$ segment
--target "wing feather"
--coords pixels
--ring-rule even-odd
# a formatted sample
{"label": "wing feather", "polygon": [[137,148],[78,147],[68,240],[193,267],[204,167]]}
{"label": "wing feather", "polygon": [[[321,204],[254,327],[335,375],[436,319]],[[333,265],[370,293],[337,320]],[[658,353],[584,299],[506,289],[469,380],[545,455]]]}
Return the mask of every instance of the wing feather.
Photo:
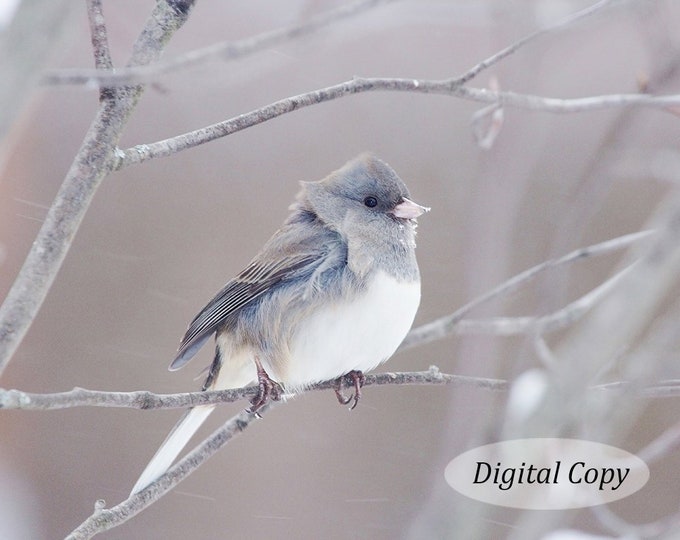
{"label": "wing feather", "polygon": [[[284,242],[286,238],[279,238],[289,232],[284,229],[269,242],[258,256],[235,278],[228,282],[191,322],[181,342],[175,358],[170,366],[171,370],[179,369],[189,361],[207,340],[228,317],[234,314],[282,281],[307,273],[313,273],[316,268],[323,264],[329,252],[329,242],[323,242],[323,236],[327,237],[328,233],[307,236],[300,241],[299,237],[294,244]],[[285,255],[281,253],[285,247]]]}

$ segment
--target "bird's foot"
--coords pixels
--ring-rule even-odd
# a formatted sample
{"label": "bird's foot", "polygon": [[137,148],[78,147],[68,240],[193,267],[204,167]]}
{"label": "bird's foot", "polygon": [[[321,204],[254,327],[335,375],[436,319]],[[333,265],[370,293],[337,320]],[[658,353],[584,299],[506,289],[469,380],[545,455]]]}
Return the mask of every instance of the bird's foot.
{"label": "bird's foot", "polygon": [[[365,381],[365,376],[361,370],[353,370],[335,380],[336,385],[334,389],[337,398],[340,404],[345,405],[352,403],[350,410],[353,410],[357,405],[361,397],[361,389]],[[354,392],[347,397],[343,393],[343,384],[347,378],[352,381]]]}
{"label": "bird's foot", "polygon": [[257,415],[257,412],[268,400],[279,401],[283,393],[283,389],[279,383],[271,379],[260,363],[256,362],[257,367],[258,387],[258,393],[251,399],[251,407],[247,411]]}

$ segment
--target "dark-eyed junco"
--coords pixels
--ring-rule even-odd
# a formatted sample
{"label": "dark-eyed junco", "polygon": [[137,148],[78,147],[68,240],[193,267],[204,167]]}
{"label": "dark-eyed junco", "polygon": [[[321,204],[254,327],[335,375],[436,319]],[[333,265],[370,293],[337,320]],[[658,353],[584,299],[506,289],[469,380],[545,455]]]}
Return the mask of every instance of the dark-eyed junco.
{"label": "dark-eyed junco", "polygon": [[[351,374],[354,382],[354,406],[358,400],[363,374],[388,359],[398,347],[411,326],[420,301],[420,277],[415,255],[416,218],[429,209],[410,201],[408,189],[392,168],[372,155],[365,153],[318,182],[304,182],[287,220],[243,271],[225,285],[191,322],[170,369],[179,369],[187,363],[212,335],[216,334],[216,353],[203,390],[238,388],[258,381],[260,393],[252,401],[253,412],[281,392],[293,393],[312,384]],[[194,433],[212,411],[215,406],[201,406],[190,409],[170,433],[133,488],[133,493],[141,490],[166,471]],[[338,399],[345,404],[351,399],[343,399],[338,378]]]}

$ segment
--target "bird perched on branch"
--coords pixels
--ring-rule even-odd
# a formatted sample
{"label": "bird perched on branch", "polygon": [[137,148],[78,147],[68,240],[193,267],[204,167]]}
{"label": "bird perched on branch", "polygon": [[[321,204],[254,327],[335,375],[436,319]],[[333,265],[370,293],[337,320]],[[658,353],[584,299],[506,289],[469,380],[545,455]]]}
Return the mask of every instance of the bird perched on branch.
{"label": "bird perched on branch", "polygon": [[[358,403],[365,372],[373,369],[392,355],[410,329],[420,301],[420,277],[415,255],[416,218],[430,209],[411,201],[408,188],[389,165],[370,154],[363,154],[318,182],[303,182],[287,220],[243,271],[224,286],[193,320],[186,331],[170,369],[175,370],[184,366],[214,333],[217,351],[202,390],[237,388],[257,382],[259,389],[249,408],[254,413],[269,399],[279,399],[282,393],[293,393],[317,382],[337,379],[336,394],[340,403]],[[209,405],[190,408],[168,436],[134,486],[132,493],[140,491],[164,473],[214,408]],[[343,376],[353,381],[353,395],[345,397],[342,392]]]}

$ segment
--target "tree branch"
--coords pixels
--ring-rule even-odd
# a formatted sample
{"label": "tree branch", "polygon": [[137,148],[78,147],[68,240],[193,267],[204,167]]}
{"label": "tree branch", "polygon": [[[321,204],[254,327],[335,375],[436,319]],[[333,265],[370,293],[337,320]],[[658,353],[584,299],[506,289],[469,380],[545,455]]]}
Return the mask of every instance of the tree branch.
{"label": "tree branch", "polygon": [[104,18],[101,0],[87,0],[87,13],[90,26],[91,38],[96,70],[113,70],[113,65],[109,47],[107,31]]}
{"label": "tree branch", "polygon": [[[122,524],[158,500],[179,483],[192,473],[234,437],[245,430],[257,418],[277,404],[269,401],[255,415],[245,410],[234,416],[155,481],[141,491],[130,496],[124,501],[110,509],[105,508],[105,500],[96,501],[94,513],[72,532],[65,540],[86,540],[99,533]],[[443,374],[434,365],[428,372],[404,373],[387,373],[367,376],[365,385],[380,384],[472,384],[490,389],[503,390],[508,385],[505,381],[467,377],[459,377]],[[315,386],[311,389],[328,389],[334,387],[334,382],[330,381]],[[116,402],[120,407],[122,393],[115,393]],[[256,394],[256,386],[244,390],[251,394]],[[226,394],[223,392],[204,392],[204,394]],[[101,398],[103,393],[96,393],[95,399]],[[168,396],[158,396],[164,399]],[[86,391],[78,389],[81,393]]]}
{"label": "tree branch", "polygon": [[184,150],[218,139],[300,109],[356,94],[378,91],[387,91],[447,95],[470,101],[551,113],[572,113],[633,107],[645,107],[661,109],[680,105],[680,94],[657,96],[641,94],[616,94],[567,99],[554,98],[510,92],[493,92],[486,89],[465,87],[455,78],[440,80],[426,80],[395,78],[365,78],[357,77],[349,81],[283,99],[225,121],[160,141],[138,145],[121,152],[115,169],[145,162],[151,159],[169,156]]}
{"label": "tree branch", "polygon": [[509,56],[526,44],[548,33],[563,29],[576,22],[584,18],[592,15],[615,3],[620,2],[620,0],[602,0],[571,15],[555,24],[533,32],[494,54],[476,65],[455,81],[460,85],[464,85],[474,78],[481,72],[496,64],[505,58]]}
{"label": "tree branch", "polygon": [[[64,69],[47,72],[43,80],[44,84],[65,85],[89,85],[96,81],[101,85],[110,86],[121,86],[151,82],[161,75],[197,65],[212,59],[227,61],[243,57],[298,37],[310,34],[329,25],[394,0],[361,0],[313,17],[305,24],[286,27],[235,42],[222,42],[184,54],[172,60],[141,66],[130,67],[104,73],[96,70]],[[546,34],[563,29],[616,3],[622,3],[622,0],[601,0],[553,24],[535,31],[520,39],[472,67],[455,81],[460,85],[464,85],[481,73],[515,52],[528,43]]]}
{"label": "tree branch", "polygon": [[191,67],[213,59],[228,61],[240,58],[275,46],[295,38],[311,34],[332,24],[355,16],[375,7],[395,1],[396,0],[359,0],[312,17],[305,24],[289,26],[234,42],[222,42],[203,48],[189,52],[169,61],[157,62],[142,66],[132,66],[114,71],[109,67],[109,71],[103,73],[97,70],[75,69],[62,69],[48,72],[43,79],[44,84],[61,85],[88,85],[94,82],[110,87],[135,85],[152,82],[161,75]]}
{"label": "tree branch", "polygon": [[[529,42],[547,33],[564,28],[617,2],[617,0],[601,0],[555,24],[534,32],[478,63],[461,76],[440,81],[407,79],[356,78],[336,85],[280,100],[271,104],[234,118],[158,142],[138,145],[123,152],[115,169],[129,165],[141,163],[154,158],[165,157],[186,149],[223,137],[305,107],[355,94],[372,91],[396,91],[444,94],[487,103],[528,108],[537,108],[541,106],[540,100],[547,100],[544,106],[555,112],[574,112],[566,110],[572,107],[594,106],[581,103],[508,93],[491,92],[480,89],[464,89],[464,85],[484,70],[496,64]],[[82,84],[96,80],[110,84],[119,84],[123,81],[134,81],[136,77],[143,75],[142,70],[149,70],[149,79],[153,74],[171,70],[216,55],[237,58],[272,45],[272,40],[282,40],[305,34],[317,29],[319,22],[314,20],[306,25],[284,29],[232,44],[223,43],[191,53],[172,62],[140,68],[137,73],[96,74],[92,72],[84,73],[72,81]],[[381,2],[358,3],[348,6],[342,17],[349,16]],[[341,18],[337,10],[319,17],[325,25]],[[615,105],[606,104],[602,107],[611,107]]]}
{"label": "tree branch", "polygon": [[[50,209],[19,274],[0,309],[0,376],[33,321],[49,290],[69,249],[76,232],[101,181],[113,168],[115,162],[117,143],[128,118],[142,94],[143,86],[117,88],[111,92],[108,98],[103,100],[97,113]],[[158,2],[134,46],[130,65],[146,64],[156,60],[167,42],[186,20],[193,4],[193,0],[166,0]],[[105,54],[100,50],[98,62],[105,62]],[[100,45],[100,36],[92,38]]]}
{"label": "tree branch", "polygon": [[97,534],[121,524],[133,517],[159,499],[176,485],[183,480],[233,438],[244,431],[255,419],[262,415],[274,405],[270,402],[260,408],[257,415],[244,411],[234,416],[154,482],[141,491],[135,494],[111,509],[105,509],[105,501],[99,499],[95,504],[95,512],[71,533],[66,540],[83,540],[88,539]]}
{"label": "tree branch", "polygon": [[[258,415],[243,411],[229,420],[155,481],[144,489],[110,509],[105,508],[105,501],[101,500],[95,502],[95,512],[68,536],[66,540],[81,540],[88,539],[99,533],[122,524],[158,500],[179,483],[192,473],[234,437],[245,430]],[[482,388],[494,390],[505,390],[509,387],[506,381],[455,376],[442,374],[433,365],[428,372],[404,373],[387,373],[367,376],[366,385],[377,384],[469,384]],[[177,394],[172,397],[194,398],[200,395],[215,397],[229,394],[224,392],[205,392],[182,395]],[[666,437],[670,442],[665,440],[660,443],[666,447],[677,444],[677,429]],[[315,390],[333,388],[333,381],[311,387]],[[277,404],[269,402],[258,411],[260,416]],[[124,406],[119,398],[125,394],[115,393],[117,406]],[[154,396],[160,398],[159,403],[168,404],[164,400],[171,396]],[[256,386],[244,390],[251,394],[256,393]],[[206,400],[205,403],[216,403],[221,401]],[[94,401],[91,405],[101,405],[100,401]],[[99,399],[104,393],[99,392],[95,398]],[[155,395],[148,393],[143,393],[150,397]],[[141,393],[130,393],[131,396]]]}
{"label": "tree branch", "polygon": [[[55,393],[31,393],[14,389],[6,390],[0,388],[0,409],[9,410],[56,410],[79,407],[129,408],[143,410],[161,410],[185,408],[202,405],[230,403],[256,395],[258,391],[257,385],[237,389],[166,394],[158,394],[147,391],[115,392],[91,390],[77,387],[70,391]],[[431,366],[428,371],[414,372],[387,372],[367,375],[364,387],[390,385],[400,386],[407,385],[449,385],[455,387],[471,387],[491,391],[507,391],[510,383],[505,380],[441,373],[436,366]],[[680,395],[680,380],[671,379],[659,381],[646,387],[633,387],[630,381],[618,381],[592,386],[592,390],[616,391],[634,389],[642,398],[659,398],[676,397]],[[334,380],[315,384],[296,395],[308,392],[334,389],[336,384]],[[347,379],[347,387],[351,386],[352,381]]]}
{"label": "tree branch", "polygon": [[[41,410],[52,410],[86,406],[131,408],[144,410],[155,409],[169,409],[184,408],[202,405],[231,402],[256,395],[258,391],[257,385],[243,388],[226,390],[169,394],[156,394],[147,391],[125,392],[110,392],[90,390],[78,388],[66,392],[43,394],[28,393],[17,390],[0,390],[0,409]],[[503,380],[455,375],[441,373],[434,365],[429,370],[420,372],[380,373],[367,375],[364,386],[383,385],[439,385],[470,386],[495,391],[503,391],[507,389],[507,382]],[[307,391],[329,390],[335,387],[335,381],[327,381],[310,386]],[[348,378],[347,387],[352,383]]]}
{"label": "tree branch", "polygon": [[[543,272],[578,260],[604,255],[624,248],[642,239],[647,238],[655,232],[651,230],[626,235],[597,244],[575,250],[560,258],[548,260],[514,276],[497,287],[476,298],[450,314],[420,326],[411,330],[400,346],[399,350],[406,349],[442,338],[455,332],[458,324],[474,309],[494,299],[517,290]],[[548,315],[544,322],[550,327],[551,321]],[[580,309],[580,303],[575,305]],[[571,316],[574,312],[567,312]]]}
{"label": "tree branch", "polygon": [[544,334],[556,331],[569,326],[580,319],[595,305],[618,284],[621,279],[636,265],[635,261],[604,282],[565,307],[543,316],[509,317],[497,317],[479,320],[471,319],[458,320],[454,328],[450,328],[457,334],[472,333],[492,334],[500,336],[509,336],[523,334]]}

